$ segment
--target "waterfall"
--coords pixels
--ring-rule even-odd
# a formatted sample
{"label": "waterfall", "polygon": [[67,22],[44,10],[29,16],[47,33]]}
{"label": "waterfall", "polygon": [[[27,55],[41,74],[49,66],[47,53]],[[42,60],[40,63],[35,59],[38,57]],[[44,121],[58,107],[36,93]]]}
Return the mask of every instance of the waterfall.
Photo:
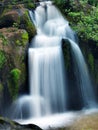
{"label": "waterfall", "polygon": [[[56,29],[56,23],[55,25],[56,19],[58,22],[57,23],[59,27],[63,24],[68,23],[66,20],[66,22],[56,9],[49,1],[48,3],[44,3],[40,6],[35,10],[35,14],[31,14],[33,13],[31,11],[30,14],[32,21],[35,21],[35,25],[37,28],[37,34],[34,39],[33,39],[30,47],[28,52],[29,54],[29,67],[30,87],[30,95],[35,98],[36,102],[36,116],[48,115],[53,113],[64,112],[66,108],[66,92],[67,84],[66,73],[64,67],[62,49],[61,47],[62,43],[62,39],[61,34],[57,34]],[[52,16],[50,10],[53,9],[54,14]],[[34,20],[34,16],[32,20],[32,16],[36,15]],[[58,18],[61,17],[61,20]]]}
{"label": "waterfall", "polygon": [[[61,14],[57,9],[52,3],[53,2],[47,1],[49,2],[41,2],[34,12],[30,11],[29,10],[30,17],[32,21],[35,25],[37,29],[37,35],[33,38],[29,48],[28,51],[29,76],[30,92],[30,94],[21,97],[12,105],[15,106],[15,111],[13,116],[17,118],[23,118],[27,117],[29,118],[46,116],[57,113],[63,113],[66,111],[67,107],[68,95],[72,96],[68,93],[67,88],[69,87],[67,79],[68,79],[66,72],[66,69],[64,65],[64,60],[62,50],[62,39],[67,39],[69,42],[71,47],[72,57],[74,62],[74,66],[77,71],[75,76],[76,76],[78,88],[80,89],[80,94],[83,100],[84,107],[89,107],[89,108],[95,105],[95,99],[87,67],[81,51],[76,41],[75,35],[73,31],[71,29],[68,22]],[[65,65],[66,63],[66,58],[65,60]]]}
{"label": "waterfall", "polygon": [[83,100],[84,106],[87,107],[94,107],[96,105],[94,91],[93,93],[93,88],[89,74],[87,66],[81,51],[79,47],[75,42],[70,39],[69,39],[71,46],[73,59],[75,68],[77,81],[78,85],[80,88],[81,93]]}

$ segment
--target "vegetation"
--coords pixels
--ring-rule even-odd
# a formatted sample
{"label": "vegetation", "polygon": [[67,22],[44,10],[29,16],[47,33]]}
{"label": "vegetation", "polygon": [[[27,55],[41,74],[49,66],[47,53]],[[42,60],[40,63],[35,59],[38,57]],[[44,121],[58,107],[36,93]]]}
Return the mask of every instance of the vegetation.
{"label": "vegetation", "polygon": [[[79,43],[81,46],[81,48],[85,55],[87,59],[90,71],[93,76],[95,80],[96,85],[98,86],[98,71],[97,73],[98,67],[98,61],[97,63],[98,57],[97,53],[98,49],[98,0],[53,0],[56,5],[67,19],[68,19],[70,25],[73,29],[78,34],[79,38]],[[66,51],[64,49],[64,58],[65,56],[67,57]]]}
{"label": "vegetation", "polygon": [[15,4],[15,6],[19,4],[24,4],[25,7],[29,9],[31,9],[35,8],[34,1],[32,0],[15,0],[11,1],[4,1],[6,2],[2,1],[3,2],[5,3],[4,6],[10,8],[8,9],[12,9]]}
{"label": "vegetation", "polygon": [[15,68],[11,70],[9,78],[9,84],[8,82],[9,86],[9,89],[11,96],[13,100],[16,99],[17,95],[18,96],[19,87],[19,83],[21,74],[21,71],[17,68]]}
{"label": "vegetation", "polygon": [[89,13],[90,14],[85,14],[85,12],[80,11],[82,12],[69,12],[69,14],[68,14],[71,18],[72,22],[71,20],[71,24],[73,28],[81,38],[85,39],[83,40],[92,39],[94,41],[98,41],[98,23],[97,25],[98,21],[98,16],[97,18],[98,14],[98,9],[94,9],[94,10]]}
{"label": "vegetation", "polygon": [[6,37],[1,33],[0,34],[0,39],[2,40],[2,44],[5,45],[9,44],[8,43],[8,41]]}
{"label": "vegetation", "polygon": [[31,38],[36,34],[36,29],[32,22],[31,21],[29,17],[28,11],[24,12],[26,13],[21,17],[21,23],[24,24],[24,27],[28,33],[30,39]]}
{"label": "vegetation", "polygon": [[29,39],[28,33],[25,31],[21,34],[20,35],[18,39],[17,38],[15,42],[17,46],[22,46],[23,47],[28,43]]}
{"label": "vegetation", "polygon": [[[85,40],[90,39],[94,41],[98,41],[98,23],[97,25],[98,21],[98,8],[97,6],[98,2],[93,0],[73,0],[75,1],[71,0],[54,0],[56,4],[60,9],[66,16],[69,20],[72,27],[77,33],[80,37],[81,38]],[[94,6],[91,6],[92,5]]]}

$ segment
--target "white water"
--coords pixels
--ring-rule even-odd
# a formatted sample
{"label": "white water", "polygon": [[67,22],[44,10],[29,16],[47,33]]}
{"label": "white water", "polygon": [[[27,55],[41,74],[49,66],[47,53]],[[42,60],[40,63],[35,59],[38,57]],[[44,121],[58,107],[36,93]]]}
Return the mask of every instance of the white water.
{"label": "white water", "polygon": [[[32,41],[31,46],[29,49],[29,64],[30,88],[30,96],[34,97],[36,102],[35,107],[36,105],[36,110],[35,115],[37,116],[48,115],[52,115],[50,114],[55,113],[64,112],[66,109],[66,94],[67,82],[66,75],[63,73],[66,73],[64,67],[62,51],[61,45],[63,44],[61,42],[62,38],[61,34],[57,34],[56,27],[57,26],[62,27],[69,23],[63,19],[63,18],[53,5],[49,2],[46,4],[44,3],[35,10],[35,21],[33,17],[33,19],[37,28],[37,33],[38,33]],[[49,12],[53,9],[54,14],[53,12],[51,16],[51,12]],[[30,13],[32,19],[32,14],[30,11]],[[33,109],[33,105],[32,103],[32,107]],[[46,5],[47,7],[47,8],[45,7]],[[60,19],[61,17],[61,21]]]}
{"label": "white water", "polygon": [[86,115],[90,115],[98,113],[98,109],[88,109],[90,110],[85,110],[74,112],[68,112],[60,114],[56,114],[51,116],[49,116],[38,118],[32,118],[28,120],[22,120],[24,119],[20,120],[15,120],[21,124],[35,124],[42,128],[44,130],[57,129],[70,126],[77,120]]}
{"label": "white water", "polygon": [[[81,51],[76,42],[75,38],[74,33],[69,26],[69,24],[67,20],[63,18],[63,17],[60,13],[56,8],[51,2],[42,2],[40,6],[37,7],[34,13],[33,14],[30,10],[30,16],[35,25],[37,29],[37,34],[32,41],[32,42],[29,49],[28,48],[29,75],[30,93],[31,94],[20,97],[15,103],[16,108],[13,117],[18,118],[24,119],[25,117],[29,117],[27,118],[31,119],[26,122],[31,123],[32,118],[41,118],[48,117],[44,119],[46,119],[52,115],[55,114],[60,114],[66,112],[67,104],[68,97],[66,96],[71,93],[66,92],[68,87],[69,87],[67,83],[66,70],[64,67],[64,64],[62,50],[62,39],[65,39],[64,38],[69,40],[71,46],[75,69],[77,68],[78,70],[76,74],[77,82],[79,88],[81,92],[81,96],[83,100],[84,107],[89,107],[89,108],[93,107],[96,103],[95,102],[95,98],[93,92],[91,83],[86,64]],[[73,114],[70,116],[75,117]]]}

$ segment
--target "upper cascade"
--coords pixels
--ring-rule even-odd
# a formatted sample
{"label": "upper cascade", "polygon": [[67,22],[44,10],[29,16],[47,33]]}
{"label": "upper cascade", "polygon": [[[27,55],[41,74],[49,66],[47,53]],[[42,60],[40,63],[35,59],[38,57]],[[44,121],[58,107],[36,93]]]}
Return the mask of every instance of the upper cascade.
{"label": "upper cascade", "polygon": [[76,41],[74,34],[75,34],[72,30],[69,25],[69,23],[61,14],[58,10],[52,3],[53,2],[50,1],[46,2],[41,2],[41,5],[37,7],[34,13],[31,11],[29,11],[29,12],[31,19],[35,25],[37,29],[37,35],[38,33],[37,37],[40,36],[38,37],[42,37],[43,34],[44,37],[42,38],[53,37],[58,37],[62,39],[63,37],[64,39],[68,38],[73,39],[71,40]]}

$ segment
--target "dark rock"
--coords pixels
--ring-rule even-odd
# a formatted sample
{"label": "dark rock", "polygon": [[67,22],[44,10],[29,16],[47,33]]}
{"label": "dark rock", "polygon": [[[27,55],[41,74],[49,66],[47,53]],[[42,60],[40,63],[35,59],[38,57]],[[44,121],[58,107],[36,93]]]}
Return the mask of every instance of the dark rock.
{"label": "dark rock", "polygon": [[80,40],[80,46],[82,50],[84,56],[86,60],[87,64],[89,68],[89,72],[91,76],[92,81],[91,82],[93,83],[95,94],[96,92],[96,97],[98,97],[98,46],[96,42],[92,40],[85,40],[87,41]]}
{"label": "dark rock", "polygon": [[19,20],[20,18],[17,11],[13,10],[11,11],[10,11],[4,14],[0,19],[0,28],[6,27],[10,27],[13,26],[14,23],[18,23],[19,25]]}
{"label": "dark rock", "polygon": [[43,130],[41,128],[36,125],[32,124],[24,125],[20,125],[20,124],[15,122],[8,119],[2,118],[1,116],[0,121],[0,130]]}

